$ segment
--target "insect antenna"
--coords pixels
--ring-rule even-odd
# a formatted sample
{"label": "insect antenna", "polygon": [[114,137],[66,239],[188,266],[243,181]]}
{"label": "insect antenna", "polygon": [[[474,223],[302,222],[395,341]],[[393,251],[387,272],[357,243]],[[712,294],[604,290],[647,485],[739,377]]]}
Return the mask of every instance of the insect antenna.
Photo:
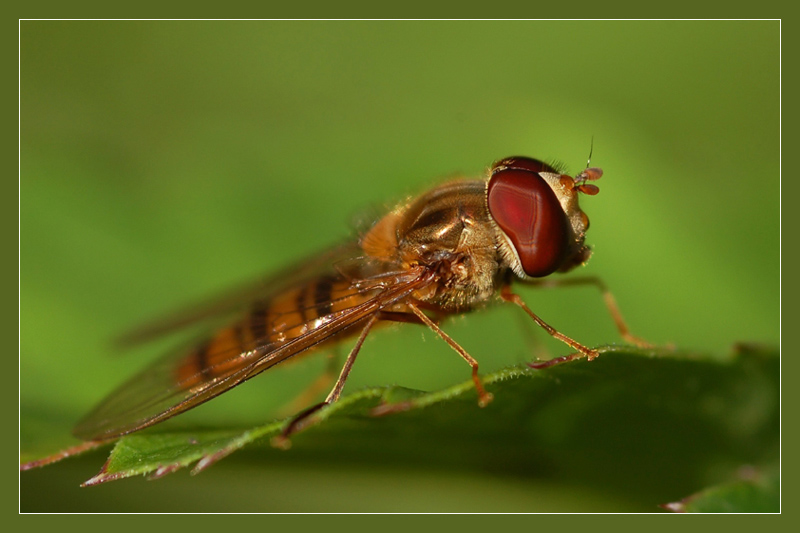
{"label": "insect antenna", "polygon": [[590,164],[593,152],[593,135],[590,142],[590,152],[587,161],[587,166],[574,180],[574,189],[588,195],[595,195],[599,192],[599,188],[595,185],[585,183],[588,181],[593,181],[599,179],[602,175],[602,170],[598,168],[590,168]]}

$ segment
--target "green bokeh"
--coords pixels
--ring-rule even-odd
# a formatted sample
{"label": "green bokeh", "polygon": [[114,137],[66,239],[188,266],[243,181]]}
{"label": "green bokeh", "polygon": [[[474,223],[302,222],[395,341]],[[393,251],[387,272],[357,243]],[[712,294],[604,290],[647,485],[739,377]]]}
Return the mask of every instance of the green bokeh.
{"label": "green bokeh", "polygon": [[[594,138],[592,165],[604,168],[600,194],[582,202],[593,223],[588,238],[596,253],[583,272],[601,276],[612,288],[634,332],[648,340],[724,355],[735,341],[779,341],[779,137],[779,22],[27,22],[21,24],[21,391],[23,435],[35,420],[59,417],[67,427],[105,393],[163,349],[163,345],[124,357],[110,357],[109,339],[133,325],[279,267],[349,235],[350,221],[363,211],[404,197],[456,172],[478,174],[495,159],[514,154],[562,160],[573,173],[583,167]],[[428,390],[466,379],[469,369],[432,336],[413,327],[377,333],[366,345],[348,387],[393,383]],[[261,420],[314,376],[322,363],[311,359],[252,382],[188,416],[196,419]],[[446,328],[489,370],[531,358],[516,310],[502,308],[452,321]],[[551,324],[588,345],[618,340],[598,295],[589,288],[544,292],[521,289],[528,303]],[[81,508],[91,493],[67,488],[46,497]],[[148,509],[147,485],[127,482]],[[562,354],[565,348],[538,335],[552,352]]]}

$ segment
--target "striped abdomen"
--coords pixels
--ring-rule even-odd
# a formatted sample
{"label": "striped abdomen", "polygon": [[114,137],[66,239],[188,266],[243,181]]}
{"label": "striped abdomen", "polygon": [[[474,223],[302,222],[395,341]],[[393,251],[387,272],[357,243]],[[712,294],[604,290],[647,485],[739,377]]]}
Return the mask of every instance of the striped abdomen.
{"label": "striped abdomen", "polygon": [[[256,358],[261,358],[291,341],[308,334],[327,323],[336,313],[367,301],[374,295],[374,291],[361,291],[351,286],[351,281],[341,276],[326,275],[318,277],[280,293],[268,301],[259,301],[252,305],[244,319],[222,330],[186,357],[185,361],[176,368],[176,379],[183,389],[188,389],[213,379],[225,377],[249,364]],[[276,359],[275,364],[287,358]]]}

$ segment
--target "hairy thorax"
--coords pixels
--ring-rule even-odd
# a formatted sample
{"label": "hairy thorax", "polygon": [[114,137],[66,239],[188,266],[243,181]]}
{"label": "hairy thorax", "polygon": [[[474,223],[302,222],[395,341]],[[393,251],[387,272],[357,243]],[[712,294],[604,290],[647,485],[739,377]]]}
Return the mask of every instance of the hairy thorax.
{"label": "hairy thorax", "polygon": [[402,269],[424,264],[436,273],[436,282],[419,291],[414,296],[428,307],[445,311],[465,310],[488,300],[495,291],[499,277],[502,273],[498,261],[498,248],[494,227],[487,212],[485,197],[485,181],[457,181],[445,184],[420,197],[411,203],[402,204],[379,221],[363,238],[361,244],[367,254],[377,259],[397,263]]}

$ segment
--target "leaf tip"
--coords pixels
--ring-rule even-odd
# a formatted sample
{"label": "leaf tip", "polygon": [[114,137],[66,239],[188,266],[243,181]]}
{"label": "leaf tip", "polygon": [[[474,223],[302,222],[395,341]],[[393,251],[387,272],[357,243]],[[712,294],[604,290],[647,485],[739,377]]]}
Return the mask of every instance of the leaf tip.
{"label": "leaf tip", "polygon": [[98,485],[110,481],[116,480],[126,476],[123,472],[119,472],[109,473],[109,469],[111,458],[109,457],[106,461],[98,474],[94,476],[80,485],[83,488]]}
{"label": "leaf tip", "polygon": [[42,458],[25,462],[20,464],[20,471],[24,471],[45,466],[62,460],[66,458],[86,452],[107,443],[109,441],[88,441],[72,447],[62,450],[58,452]]}
{"label": "leaf tip", "polygon": [[161,478],[178,470],[183,466],[179,463],[169,463],[171,464],[163,465],[159,466],[148,478],[148,480],[155,480]]}
{"label": "leaf tip", "polygon": [[658,505],[660,507],[671,512],[680,513],[686,513],[686,505],[684,501],[679,501],[677,502],[672,502]]}
{"label": "leaf tip", "polygon": [[239,448],[233,447],[226,447],[214,453],[205,455],[199,460],[191,472],[192,476],[198,474],[217,462],[231,454],[234,450]]}
{"label": "leaf tip", "polygon": [[93,486],[123,478],[129,475],[123,472],[110,473],[106,473],[102,472],[91,478],[80,485],[83,488]]}

